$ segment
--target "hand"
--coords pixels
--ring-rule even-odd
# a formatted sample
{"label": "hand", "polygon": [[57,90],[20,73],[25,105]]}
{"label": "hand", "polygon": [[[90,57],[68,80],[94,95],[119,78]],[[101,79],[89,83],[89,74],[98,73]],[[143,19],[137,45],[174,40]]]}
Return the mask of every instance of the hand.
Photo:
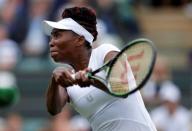
{"label": "hand", "polygon": [[58,85],[62,85],[61,86],[66,88],[66,87],[74,85],[76,82],[72,77],[72,73],[73,75],[74,73],[73,69],[69,68],[62,67],[58,67],[54,69],[52,78],[53,78]]}
{"label": "hand", "polygon": [[77,84],[82,87],[88,87],[94,83],[95,82],[87,77],[87,73],[91,71],[91,69],[90,68],[86,68],[86,69],[79,71],[75,73],[75,78],[76,84]]}

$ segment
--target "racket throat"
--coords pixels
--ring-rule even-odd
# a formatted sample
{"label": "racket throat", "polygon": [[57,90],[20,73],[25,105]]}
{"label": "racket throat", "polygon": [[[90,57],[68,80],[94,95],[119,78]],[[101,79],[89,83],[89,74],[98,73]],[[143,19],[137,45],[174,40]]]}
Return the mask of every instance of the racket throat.
{"label": "racket throat", "polygon": [[108,72],[109,66],[112,62],[114,60],[111,60],[106,63],[100,68],[92,72],[90,72],[92,76],[103,70],[106,70],[104,71]]}
{"label": "racket throat", "polygon": [[111,94],[111,92],[108,87],[109,84],[107,80],[102,78],[98,76],[89,76],[89,79],[92,79],[94,82],[93,86],[94,86],[106,92]]}

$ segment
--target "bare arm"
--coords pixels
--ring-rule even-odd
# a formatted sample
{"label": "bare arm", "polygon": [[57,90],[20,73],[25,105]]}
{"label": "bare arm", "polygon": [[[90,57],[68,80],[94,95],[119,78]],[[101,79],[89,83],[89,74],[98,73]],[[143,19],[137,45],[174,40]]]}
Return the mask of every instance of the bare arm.
{"label": "bare arm", "polygon": [[110,52],[105,56],[104,61],[105,62],[109,61],[115,57],[118,53],[117,51],[112,51]]}
{"label": "bare arm", "polygon": [[[108,62],[109,61],[115,57],[118,53],[117,51],[112,51],[110,52],[106,55],[104,59],[104,63]],[[109,93],[109,91],[106,86],[99,82],[100,81],[95,80],[94,81],[93,85],[96,87],[100,87],[98,88],[100,89],[108,93]]]}
{"label": "bare arm", "polygon": [[64,107],[67,102],[69,98],[68,97],[68,93],[67,95],[66,89],[61,86],[55,83],[57,82],[53,79],[55,78],[52,78],[51,82],[48,88],[46,96],[47,98],[46,100],[47,104],[47,108],[48,112],[52,115],[55,115],[61,112],[62,108]]}
{"label": "bare arm", "polygon": [[62,109],[69,100],[69,97],[67,92],[66,89],[68,86],[72,86],[74,82],[74,80],[73,82],[70,74],[69,71],[61,67],[59,67],[54,70],[50,85],[49,85],[46,96],[47,109],[48,111],[51,115],[55,115],[61,112],[62,110]]}

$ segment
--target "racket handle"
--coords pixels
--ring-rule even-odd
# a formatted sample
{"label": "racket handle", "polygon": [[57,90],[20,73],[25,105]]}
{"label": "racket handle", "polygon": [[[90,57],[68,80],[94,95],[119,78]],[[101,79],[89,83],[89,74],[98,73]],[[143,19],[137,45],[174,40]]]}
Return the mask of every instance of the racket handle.
{"label": "racket handle", "polygon": [[86,75],[88,79],[91,79],[93,75],[92,72],[88,72]]}

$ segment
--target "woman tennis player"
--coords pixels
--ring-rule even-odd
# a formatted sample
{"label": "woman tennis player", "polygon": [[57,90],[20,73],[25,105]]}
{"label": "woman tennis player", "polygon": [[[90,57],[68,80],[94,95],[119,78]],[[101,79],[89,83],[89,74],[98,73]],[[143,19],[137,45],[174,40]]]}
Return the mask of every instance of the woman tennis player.
{"label": "woman tennis player", "polygon": [[[90,71],[90,69],[94,70],[102,66],[105,62],[110,60],[118,53],[119,49],[112,45],[108,44],[103,44],[96,48],[92,50],[92,43],[96,40],[97,36],[96,21],[96,16],[95,12],[91,9],[84,7],[74,7],[65,9],[62,15],[62,19],[58,22],[44,21],[44,29],[46,33],[51,36],[50,44],[50,48],[51,56],[55,62],[65,63],[69,64],[72,68],[57,67],[53,72],[51,82],[48,88],[47,95],[47,104],[48,112],[53,115],[60,113],[67,102],[69,102],[75,110],[88,119],[92,127],[92,131],[156,131],[156,130],[146,109],[139,91],[133,94],[126,98],[115,97],[109,94],[107,88],[97,81],[88,79],[85,74]],[[97,75],[105,79],[105,71],[100,71]],[[72,77],[75,72],[75,79]]]}

